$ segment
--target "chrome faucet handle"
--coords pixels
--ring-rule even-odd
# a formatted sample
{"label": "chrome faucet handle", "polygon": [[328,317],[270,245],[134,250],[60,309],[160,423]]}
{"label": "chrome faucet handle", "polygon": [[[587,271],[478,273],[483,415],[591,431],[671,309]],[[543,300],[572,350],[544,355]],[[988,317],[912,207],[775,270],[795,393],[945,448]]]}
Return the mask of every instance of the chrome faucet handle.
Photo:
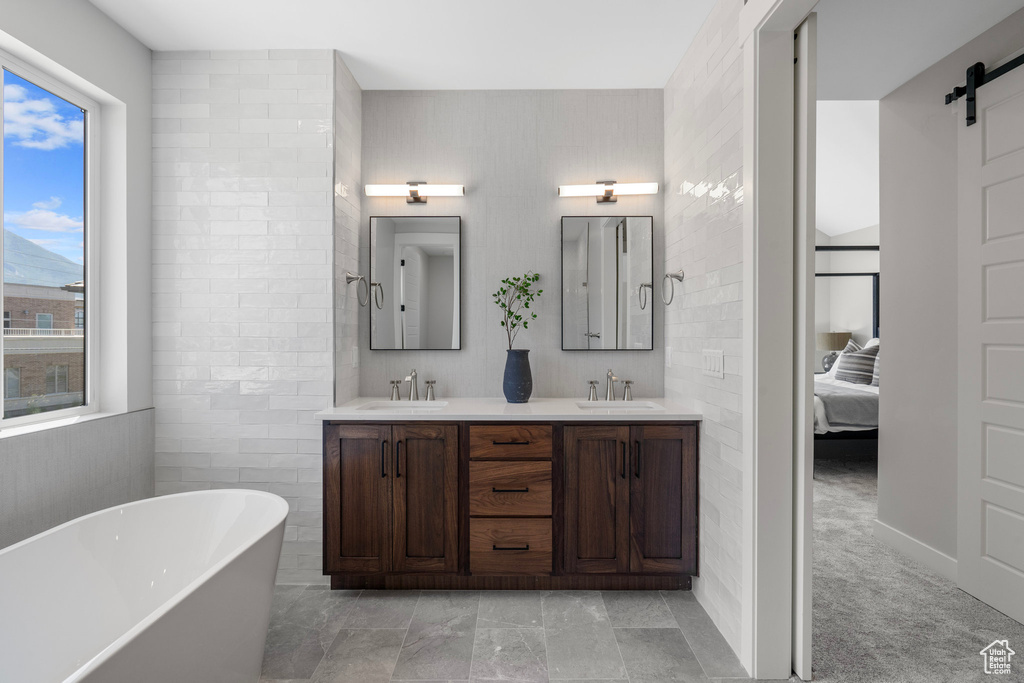
{"label": "chrome faucet handle", "polygon": [[390,401],[397,401],[401,400],[399,388],[402,380],[390,380],[391,388],[391,394]]}
{"label": "chrome faucet handle", "polygon": [[434,385],[436,384],[436,380],[425,380],[426,390],[426,401],[435,401],[435,396]]}
{"label": "chrome faucet handle", "polygon": [[410,382],[409,399],[410,401],[419,400],[418,388],[417,373],[416,369],[412,369],[409,376],[406,377],[404,381]]}
{"label": "chrome faucet handle", "polygon": [[597,380],[589,380],[589,390],[588,401],[597,401],[598,399],[597,386],[600,382]]}
{"label": "chrome faucet handle", "polygon": [[634,380],[623,380],[624,388],[623,401],[631,401],[633,400],[631,388]]}

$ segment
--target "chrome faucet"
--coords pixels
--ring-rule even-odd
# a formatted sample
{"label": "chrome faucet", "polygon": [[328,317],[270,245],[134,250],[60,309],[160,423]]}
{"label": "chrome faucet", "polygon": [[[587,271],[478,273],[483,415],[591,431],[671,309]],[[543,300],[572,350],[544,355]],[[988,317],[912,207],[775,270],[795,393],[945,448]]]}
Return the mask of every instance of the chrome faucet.
{"label": "chrome faucet", "polygon": [[436,380],[425,380],[426,390],[426,401],[435,401],[435,394],[434,387],[436,383]]}
{"label": "chrome faucet", "polygon": [[418,388],[417,373],[416,369],[412,369],[410,375],[406,377],[404,381],[410,382],[409,399],[410,401],[419,400]]}
{"label": "chrome faucet", "polygon": [[600,383],[596,380],[589,380],[589,390],[588,401],[598,401],[597,385]]}
{"label": "chrome faucet", "polygon": [[626,401],[631,401],[633,400],[631,387],[633,383],[633,380],[623,380],[624,387],[623,400]]}
{"label": "chrome faucet", "polygon": [[609,369],[606,376],[606,401],[612,401],[616,400],[615,397],[614,383],[620,380],[613,375],[613,371]]}
{"label": "chrome faucet", "polygon": [[401,380],[390,380],[391,388],[391,394],[390,401],[401,401],[400,392],[400,388]]}

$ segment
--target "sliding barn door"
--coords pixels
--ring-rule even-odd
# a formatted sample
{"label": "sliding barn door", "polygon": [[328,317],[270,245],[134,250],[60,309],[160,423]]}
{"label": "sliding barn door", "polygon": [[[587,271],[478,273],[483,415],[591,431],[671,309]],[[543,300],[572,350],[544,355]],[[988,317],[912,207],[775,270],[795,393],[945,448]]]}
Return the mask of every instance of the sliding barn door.
{"label": "sliding barn door", "polygon": [[960,588],[1017,620],[1024,621],[1024,67],[982,86],[977,93],[977,124],[965,127],[962,104],[958,113],[959,141],[959,373],[958,572]]}

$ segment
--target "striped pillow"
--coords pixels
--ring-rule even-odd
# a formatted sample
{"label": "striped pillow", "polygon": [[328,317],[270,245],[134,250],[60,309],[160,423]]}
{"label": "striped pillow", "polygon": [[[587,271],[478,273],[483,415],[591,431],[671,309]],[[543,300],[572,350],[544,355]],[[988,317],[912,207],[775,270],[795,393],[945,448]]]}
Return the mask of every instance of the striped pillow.
{"label": "striped pillow", "polygon": [[873,371],[872,375],[871,386],[879,386],[879,363],[880,355],[876,354]]}
{"label": "striped pillow", "polygon": [[835,379],[852,383],[869,385],[872,381],[875,362],[879,349],[877,345],[869,348],[843,354],[838,361],[839,367]]}
{"label": "striped pillow", "polygon": [[861,350],[861,346],[851,338],[844,349],[839,354],[826,373],[830,377],[835,378],[839,368],[839,361],[844,354]]}

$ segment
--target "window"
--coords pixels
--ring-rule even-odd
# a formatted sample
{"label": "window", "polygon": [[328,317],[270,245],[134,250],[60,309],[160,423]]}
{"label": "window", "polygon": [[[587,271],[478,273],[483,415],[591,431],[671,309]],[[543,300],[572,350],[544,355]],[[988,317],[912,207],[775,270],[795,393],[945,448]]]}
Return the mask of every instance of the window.
{"label": "window", "polygon": [[12,367],[6,368],[5,373],[4,398],[20,398],[21,389],[21,369]]}
{"label": "window", "polygon": [[66,364],[47,367],[45,392],[47,395],[54,394],[62,394],[69,392],[68,377],[68,371],[69,367]]}
{"label": "window", "polygon": [[[81,94],[0,51],[0,75],[3,93],[2,106],[3,151],[0,166],[0,204],[3,210],[4,233],[0,251],[4,274],[0,289],[4,305],[4,327],[0,342],[0,358],[5,366],[4,405],[0,426],[92,411],[90,356],[96,354],[97,343],[85,312],[94,293],[90,285],[91,217],[96,211],[94,197],[99,163],[94,153],[99,106]],[[6,367],[16,361],[19,368]]]}

